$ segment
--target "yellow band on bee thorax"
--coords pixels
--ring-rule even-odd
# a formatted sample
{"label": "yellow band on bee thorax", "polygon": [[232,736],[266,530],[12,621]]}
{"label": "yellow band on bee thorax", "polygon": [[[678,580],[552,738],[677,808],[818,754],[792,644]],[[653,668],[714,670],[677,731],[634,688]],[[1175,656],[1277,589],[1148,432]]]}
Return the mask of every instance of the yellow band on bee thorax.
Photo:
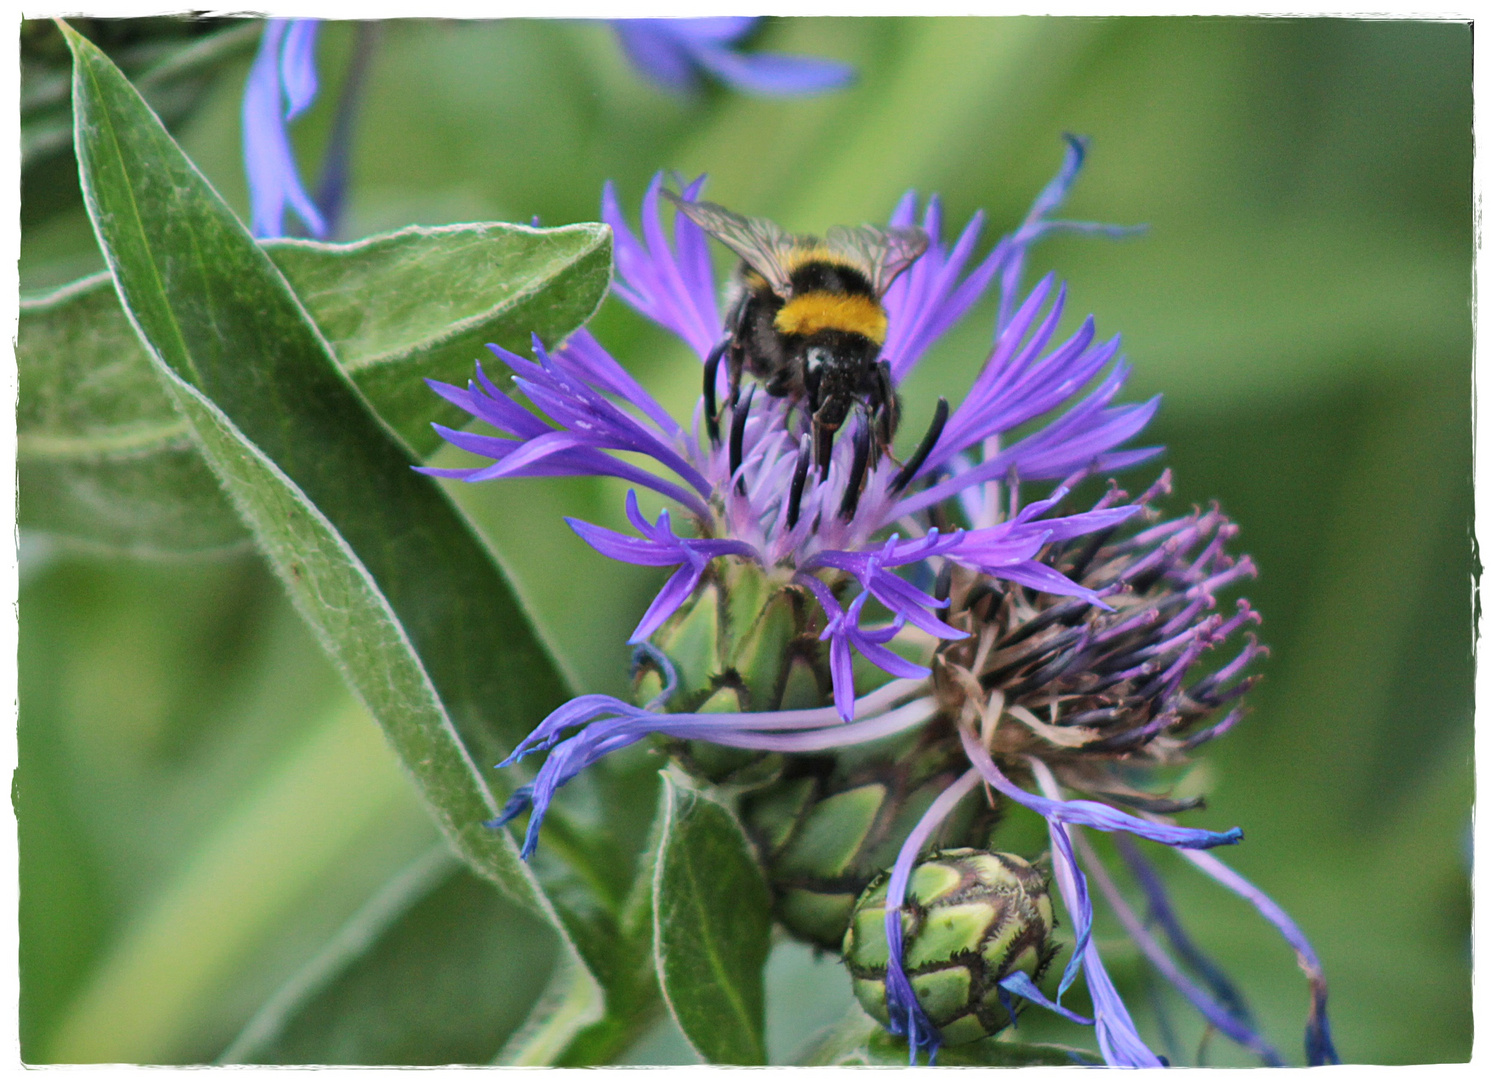
{"label": "yellow band on bee thorax", "polygon": [[866,296],[825,292],[808,292],[789,301],[777,313],[773,324],[780,333],[808,336],[823,330],[835,330],[862,335],[879,345],[884,342],[887,326],[886,314],[878,302]]}

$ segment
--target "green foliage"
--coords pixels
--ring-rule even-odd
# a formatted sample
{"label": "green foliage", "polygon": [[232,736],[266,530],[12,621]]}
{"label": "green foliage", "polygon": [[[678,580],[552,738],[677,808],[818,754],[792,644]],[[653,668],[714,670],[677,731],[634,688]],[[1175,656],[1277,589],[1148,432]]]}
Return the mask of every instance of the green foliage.
{"label": "green foliage", "polygon": [[[848,1067],[853,1066],[906,1066],[908,1062],[905,1042],[890,1035],[875,1021],[856,1007],[842,1022],[815,1041],[795,1064],[810,1066]],[[939,1050],[937,1064],[944,1066],[983,1067],[1003,1067],[1101,1065],[1103,1060],[1092,1052],[1067,1046],[1008,1040],[1003,1037],[991,1037]]]}
{"label": "green foliage", "polygon": [[[1064,129],[1094,137],[1069,217],[1150,225],[1124,243],[1060,237],[1036,250],[1033,275],[1055,267],[1071,285],[1070,319],[1095,311],[1101,335],[1122,330],[1135,373],[1125,396],[1167,395],[1151,433],[1179,477],[1174,509],[1219,498],[1264,572],[1250,590],[1273,654],[1249,719],[1207,755],[1205,825],[1244,825],[1249,839],[1227,859],[1273,894],[1310,933],[1331,978],[1333,1022],[1345,1059],[1386,1064],[1465,1059],[1470,1047],[1469,889],[1464,844],[1471,800],[1470,440],[1471,88],[1468,26],[1352,20],[803,20],[764,22],[757,47],[845,58],[861,70],[853,90],[806,101],[763,101],[720,90],[674,100],[640,82],[599,23],[387,24],[358,119],[346,237],[379,234],[357,244],[249,243],[223,205],[245,211],[237,114],[254,24],[188,36],[167,25],[156,57],[108,48],[196,165],[197,173],[93,55],[95,200],[139,211],[99,219],[153,359],[103,276],[24,305],[19,337],[22,554],[20,673],[21,1041],[27,1061],[209,1062],[224,1056],[256,1061],[530,1062],[674,1064],[690,1050],[638,1039],[666,1017],[653,961],[656,759],[637,753],[564,789],[529,877],[503,838],[480,828],[508,783],[488,766],[568,688],[616,691],[625,683],[625,638],[650,598],[654,576],[589,554],[562,523],[568,513],[620,527],[621,484],[590,479],[444,487],[478,531],[407,466],[435,447],[425,423],[452,415],[419,377],[464,381],[487,339],[522,350],[532,330],[551,343],[588,319],[606,288],[610,248],[596,225],[547,230],[448,221],[588,221],[608,177],[629,212],[655,169],[710,172],[710,197],[803,230],[880,218],[905,188],[942,192],[950,224],[983,207],[1006,230],[1056,166]],[[23,71],[22,286],[34,295],[106,266],[74,182],[66,53]],[[1295,1053],[1305,997],[1289,951],[1242,905],[1162,859],[1187,928],[1242,987],[1271,1038]],[[1245,1064],[1118,949],[1111,970],[1147,1039],[1178,1063]],[[677,416],[693,407],[699,371],[681,348],[611,304],[597,315],[598,335]],[[956,402],[988,347],[988,304],[951,332],[905,389],[904,431],[919,433],[939,393]],[[943,1050],[943,1065],[1070,1064],[1069,1041],[1092,1061],[1092,1034],[1029,1009],[1017,1033]],[[903,1065],[906,1048],[858,1011],[807,1059],[788,1049],[775,1019],[764,1035],[774,1061]],[[353,33],[335,22],[322,29],[322,100],[293,130],[305,177],[321,159]],[[793,983],[767,977],[766,1016],[796,1015]],[[1040,836],[1014,813],[1002,827],[1007,849],[1034,855]],[[119,552],[207,552],[220,558],[133,565]],[[429,800],[467,848],[460,864],[426,817]],[[88,543],[87,559],[38,539],[39,532]],[[399,753],[337,682],[352,681]],[[281,580],[317,630],[309,634],[277,591]],[[489,886],[497,872],[526,902]],[[213,258],[177,257],[202,240]]]}
{"label": "green foliage", "polygon": [[325,647],[375,716],[422,790],[448,837],[479,872],[528,909],[552,920],[556,917],[505,833],[482,826],[498,807],[477,765],[489,764],[563,697],[564,688],[493,562],[435,484],[411,471],[411,456],[383,429],[337,367],[330,350],[286,283],[107,58],[81,38],[68,34],[76,59],[75,93],[84,194],[117,283],[163,382],[230,497]]}
{"label": "green foliage", "polygon": [[[462,383],[471,376],[471,362],[486,341],[527,352],[531,333],[553,345],[592,315],[611,279],[609,234],[603,225],[579,225],[547,230],[500,224],[474,224],[433,229],[414,227],[347,245],[281,239],[261,245],[299,297],[340,364],[382,419],[418,454],[429,454],[439,442],[429,423],[457,421],[459,410],[427,390],[423,377]],[[106,274],[96,275],[22,305],[17,344],[20,390],[17,420],[23,525],[100,545],[147,552],[189,552],[242,543],[246,537],[235,513],[193,451],[188,424],[161,386]]]}
{"label": "green foliage", "polygon": [[461,864],[443,843],[418,858],[339,930],[328,946],[274,995],[222,1056],[220,1063],[433,1065],[455,1063],[484,1064],[492,1061],[544,990],[547,973],[556,963],[555,939],[540,920],[507,900]]}
{"label": "green foliage", "polygon": [[766,885],[745,834],[727,809],[665,775],[661,811],[662,833],[655,871],[653,897],[657,967],[665,999],[685,1035],[706,1061],[714,1064],[765,1065],[763,971],[768,952],[770,928],[769,901]]}
{"label": "green foliage", "polygon": [[[220,74],[253,49],[259,38],[260,26],[248,20],[159,18],[103,19],[85,17],[73,20],[71,26],[104,50],[135,85],[169,129],[187,120],[201,105]],[[49,20],[23,20],[21,28],[21,147],[24,225],[31,226],[53,214],[75,208],[79,200],[70,95],[72,58],[61,31]]]}

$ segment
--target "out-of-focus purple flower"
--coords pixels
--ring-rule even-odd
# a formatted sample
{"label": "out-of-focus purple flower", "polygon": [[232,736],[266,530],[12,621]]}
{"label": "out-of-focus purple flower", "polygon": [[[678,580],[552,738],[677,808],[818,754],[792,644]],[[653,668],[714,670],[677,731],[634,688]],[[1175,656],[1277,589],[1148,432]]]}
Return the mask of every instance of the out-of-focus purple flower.
{"label": "out-of-focus purple flower", "polygon": [[[1064,491],[1019,509],[985,497],[972,528],[929,529],[923,510],[996,480],[1049,479],[1137,463],[1158,450],[1115,451],[1142,428],[1158,404],[1109,406],[1127,371],[1118,364],[1064,415],[987,459],[1002,433],[1072,403],[1117,355],[1117,340],[1094,345],[1091,322],[1065,343],[1049,349],[1060,305],[1033,331],[1034,316],[1052,290],[1043,282],[1005,330],[962,406],[950,417],[944,404],[922,445],[903,465],[885,454],[870,462],[870,421],[860,413],[834,448],[827,470],[811,468],[811,441],[796,403],[750,387],[727,409],[728,436],[710,424],[702,434],[703,400],[689,429],[677,422],[583,329],[557,350],[535,345],[536,361],[491,346],[542,418],[508,398],[482,373],[466,389],[432,382],[442,396],[504,432],[496,437],[437,428],[451,443],[491,459],[490,466],[423,471],[470,481],[523,476],[604,475],[622,477],[673,500],[692,517],[697,540],[672,542],[667,563],[656,544],[626,546],[607,530],[571,524],[607,556],[639,564],[683,566],[651,607],[632,640],[643,640],[689,597],[683,584],[698,581],[703,561],[724,557],[754,563],[778,588],[794,585],[812,592],[822,609],[836,699],[846,719],[854,692],[850,660],[855,652],[893,675],[928,672],[891,652],[885,628],[865,625],[866,601],[841,592],[854,584],[889,613],[889,627],[911,626],[941,640],[965,636],[933,615],[943,602],[900,575],[936,560],[1087,602],[1103,601],[1035,558],[1045,544],[1112,528],[1138,509],[1110,506],[1063,517],[1052,514]],[[603,197],[603,217],[614,229],[619,297],[675,333],[704,361],[724,336],[705,233],[685,215],[676,216],[671,244],[659,216],[660,175],[644,197],[641,238],[628,225],[609,185]],[[977,218],[951,247],[944,247],[935,198],[922,216],[930,247],[886,296],[891,366],[897,382],[1042,231],[1029,221],[966,274],[981,226]],[[1064,193],[1081,159],[1081,142],[1072,142],[1062,171]],[[662,469],[644,470],[618,453],[649,457]],[[718,371],[712,398],[725,399],[725,372]],[[686,201],[699,195],[702,179],[683,188]],[[907,219],[916,199],[908,198],[896,210]]]}
{"label": "out-of-focus purple flower", "polygon": [[319,89],[314,52],[320,21],[313,19],[271,19],[266,22],[260,45],[249,75],[242,106],[243,151],[251,202],[251,230],[256,237],[277,237],[285,234],[284,216],[287,207],[294,212],[311,235],[322,238],[328,234],[327,222],[303,185],[290,142],[287,124],[311,106]]}
{"label": "out-of-focus purple flower", "polygon": [[695,17],[691,18],[613,19],[612,24],[629,59],[641,74],[668,90],[685,93],[696,89],[705,74],[745,93],[766,96],[804,96],[842,88],[854,79],[854,69],[844,63],[817,57],[739,51],[738,47],[760,21],[759,17]]}

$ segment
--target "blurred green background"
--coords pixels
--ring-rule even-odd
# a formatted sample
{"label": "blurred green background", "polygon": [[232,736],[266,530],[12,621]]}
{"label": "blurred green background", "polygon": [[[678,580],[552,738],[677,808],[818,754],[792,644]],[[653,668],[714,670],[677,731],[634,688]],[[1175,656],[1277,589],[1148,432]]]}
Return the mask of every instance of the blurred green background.
{"label": "blurred green background", "polygon": [[[398,22],[382,26],[358,123],[344,240],[415,222],[594,220],[604,179],[634,208],[655,169],[710,173],[710,197],[801,230],[883,218],[902,190],[940,191],[953,224],[984,207],[996,232],[1010,228],[1059,164],[1064,130],[1092,136],[1091,154],[1066,216],[1150,226],[1126,241],[1059,237],[1037,248],[1033,272],[1054,268],[1071,283],[1071,320],[1093,311],[1101,333],[1122,332],[1135,370],[1126,397],[1166,396],[1151,433],[1178,476],[1173,509],[1218,499],[1263,571],[1249,590],[1273,653],[1247,722],[1208,751],[1211,806],[1192,823],[1246,830],[1229,861],[1276,897],[1311,936],[1330,978],[1333,1026],[1344,1061],[1390,1064],[1467,1060],[1471,1047],[1469,893],[1472,723],[1471,364],[1471,34],[1467,25],[1338,19],[941,19],[769,20],[753,46],[846,59],[861,72],[853,89],[806,101],[757,101],[715,87],[692,99],[672,98],[636,77],[605,25],[579,22]],[[214,1061],[283,985],[336,942],[349,918],[412,875],[450,873],[416,796],[261,562],[248,550],[192,559],[128,559],[22,534],[20,630],[21,1041],[26,1061]],[[555,950],[546,930],[457,878],[381,942],[377,974],[353,964],[281,1040],[282,1059],[409,1064],[490,1060],[544,983]],[[525,481],[457,488],[581,688],[616,692],[625,685],[626,637],[659,579],[594,555],[561,522],[565,512],[618,526],[622,488],[603,480]],[[1251,912],[1174,861],[1164,862],[1191,930],[1236,975],[1271,1037],[1297,1060],[1307,993],[1288,949]],[[103,265],[64,170],[25,189],[22,292],[44,291]],[[848,985],[833,960],[785,943],[769,965],[769,1041],[779,1062],[848,1006]],[[250,53],[242,50],[204,82],[177,135],[219,190],[246,216],[237,113]],[[683,410],[697,392],[697,366],[678,344],[610,302],[596,330],[666,403]],[[937,348],[906,387],[907,430],[920,431],[939,392],[957,400],[986,352],[994,307],[986,302]],[[334,23],[321,37],[323,95],[294,136],[313,177],[355,33]],[[1190,1062],[1198,1028],[1156,1011],[1139,963],[1102,921],[1120,987],[1161,1051],[1168,1021]],[[693,1060],[663,1021],[625,1060],[650,1064]],[[478,983],[441,965],[453,948],[480,953],[490,975]],[[1070,1026],[1032,1022],[1035,1035],[1081,1042]],[[1211,1063],[1248,1061],[1214,1045]]]}

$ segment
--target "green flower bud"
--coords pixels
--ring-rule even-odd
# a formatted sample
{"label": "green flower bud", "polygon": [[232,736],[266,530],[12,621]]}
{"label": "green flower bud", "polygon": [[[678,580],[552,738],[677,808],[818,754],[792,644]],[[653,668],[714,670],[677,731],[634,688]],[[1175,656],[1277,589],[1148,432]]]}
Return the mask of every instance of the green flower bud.
{"label": "green flower bud", "polygon": [[[939,850],[914,867],[902,916],[905,947],[904,967],[915,995],[947,1045],[956,1045],[992,1035],[1008,1025],[1010,1017],[999,999],[998,982],[1018,969],[1039,980],[1058,949],[1049,941],[1055,920],[1044,874],[1016,855],[965,848]],[[882,874],[857,901],[843,944],[844,960],[852,975],[855,995],[866,1012],[883,1024],[888,1023],[884,974],[889,958],[885,924],[889,874]]]}
{"label": "green flower bud", "polygon": [[[945,723],[935,722],[896,740],[866,748],[853,748],[832,756],[795,756],[785,759],[780,778],[742,797],[741,818],[759,849],[774,896],[776,917],[793,935],[829,950],[839,950],[856,900],[876,876],[892,864],[903,841],[934,799],[968,766],[957,740]],[[999,812],[983,800],[966,799],[945,824],[943,835],[958,844],[985,845],[997,821]]]}
{"label": "green flower bud", "polygon": [[[699,590],[654,634],[651,642],[673,662],[679,683],[665,706],[669,712],[757,711],[818,706],[828,699],[827,653],[818,641],[813,606],[800,587],[775,580],[753,565],[724,562],[710,566]],[[649,700],[664,687],[660,671],[647,664],[639,669],[634,694],[639,702]]]}
{"label": "green flower bud", "polygon": [[[773,892],[775,917],[794,935],[828,950],[839,950],[856,899],[875,876],[892,863],[903,840],[934,799],[968,766],[956,736],[948,722],[936,721],[897,739],[831,754],[797,755],[764,754],[697,741],[673,741],[668,748],[673,761],[693,777],[739,797],[739,814],[757,848]],[[831,702],[826,649],[818,639],[817,606],[798,586],[780,582],[753,565],[722,561],[710,566],[700,588],[651,639],[674,666],[677,682],[663,707],[671,712],[752,711],[821,707]],[[984,846],[999,814],[981,800],[966,800],[942,831],[951,843]],[[664,689],[661,665],[645,661],[638,669],[633,697],[642,705]]]}

